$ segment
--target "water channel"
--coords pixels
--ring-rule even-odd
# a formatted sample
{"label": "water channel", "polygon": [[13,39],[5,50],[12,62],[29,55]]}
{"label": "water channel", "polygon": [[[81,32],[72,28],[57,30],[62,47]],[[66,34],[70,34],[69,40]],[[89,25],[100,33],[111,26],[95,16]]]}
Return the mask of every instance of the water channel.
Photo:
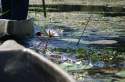
{"label": "water channel", "polygon": [[[31,18],[35,15],[34,21],[35,33],[33,37],[25,42],[28,45],[25,47],[28,47],[37,51],[38,52],[43,54],[43,50],[44,50],[47,45],[47,50],[45,54],[53,55],[50,57],[57,59],[60,58],[60,61],[53,61],[56,63],[65,70],[67,71],[76,79],[80,82],[124,82],[125,80],[125,69],[124,71],[125,63],[125,47],[125,16],[113,16],[115,17],[109,16],[105,16],[102,14],[93,14],[82,12],[72,12],[64,13],[66,12],[61,13],[51,12],[53,13],[48,13],[48,17],[46,20],[41,14],[43,13],[30,13]],[[55,30],[59,33],[60,33],[59,36],[52,37],[50,38],[43,33],[48,29]],[[37,36],[36,33],[40,32],[44,34],[41,36]],[[85,25],[89,19],[87,27],[85,29]],[[83,29],[84,31],[83,35],[82,36]],[[79,40],[79,44],[77,46],[77,44]],[[90,21],[89,18],[90,16],[91,16]],[[57,56],[52,56],[55,55],[56,54]],[[40,18],[39,20],[37,19]]]}

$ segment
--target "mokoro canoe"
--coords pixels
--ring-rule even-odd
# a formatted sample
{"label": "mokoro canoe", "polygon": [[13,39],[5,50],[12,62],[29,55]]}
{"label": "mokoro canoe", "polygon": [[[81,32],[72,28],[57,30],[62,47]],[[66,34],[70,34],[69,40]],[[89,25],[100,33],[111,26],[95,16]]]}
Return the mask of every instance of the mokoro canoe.
{"label": "mokoro canoe", "polygon": [[74,79],[73,79],[65,72],[55,64],[45,58],[41,55],[33,51],[22,46],[15,41],[13,40],[7,40],[9,41],[5,41],[0,47],[0,82],[75,82]]}

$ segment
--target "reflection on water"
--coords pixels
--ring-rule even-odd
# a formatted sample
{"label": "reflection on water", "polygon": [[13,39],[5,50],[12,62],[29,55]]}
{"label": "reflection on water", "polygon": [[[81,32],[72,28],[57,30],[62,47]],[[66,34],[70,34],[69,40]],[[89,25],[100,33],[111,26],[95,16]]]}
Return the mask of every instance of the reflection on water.
{"label": "reflection on water", "polygon": [[[47,40],[47,44],[48,50],[58,56],[53,56],[53,54],[52,55],[49,59],[55,60],[57,59],[59,61],[53,61],[57,63],[59,63],[58,64],[72,75],[73,75],[75,79],[79,80],[79,82],[124,82],[125,80],[125,75],[124,71],[125,65],[125,55],[124,57],[125,51],[125,47],[124,49],[125,43],[125,18],[124,16],[120,17],[104,17],[100,15],[93,14],[91,19],[83,35],[79,45],[77,47],[76,45],[84,27],[88,18],[91,15],[81,12],[77,13],[73,12],[75,13],[59,13],[61,14],[55,13],[50,13],[48,14],[51,19],[51,22],[46,22],[47,26],[52,25],[53,25],[54,29],[62,29],[63,31],[63,36],[59,36],[50,38],[46,37],[40,37],[34,36],[28,43],[33,44],[29,46],[31,47],[40,53],[44,50]],[[43,26],[45,22],[41,20],[42,21],[37,21],[35,22],[41,26]],[[72,58],[73,55],[76,58]],[[122,71],[123,74],[119,73]],[[38,17],[40,16],[38,13]],[[39,30],[36,31],[39,32]],[[37,30],[37,25],[36,28]]]}

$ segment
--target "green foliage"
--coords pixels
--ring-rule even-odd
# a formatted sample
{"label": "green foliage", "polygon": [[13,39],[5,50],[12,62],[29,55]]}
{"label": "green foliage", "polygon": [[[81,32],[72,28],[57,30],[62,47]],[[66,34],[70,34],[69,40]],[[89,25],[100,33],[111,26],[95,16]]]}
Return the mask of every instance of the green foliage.
{"label": "green foliage", "polygon": [[68,53],[70,55],[74,55],[75,51],[74,49],[68,48],[67,50],[66,48],[66,53]]}
{"label": "green foliage", "polygon": [[121,62],[125,61],[125,58],[121,57],[118,57],[118,56],[112,60],[113,63],[118,64]]}
{"label": "green foliage", "polygon": [[76,52],[77,58],[81,59],[82,58],[86,58],[86,55],[87,51],[85,49],[81,48],[77,49]]}
{"label": "green foliage", "polygon": [[105,63],[110,63],[113,58],[111,55],[102,55],[102,61],[107,62]]}
{"label": "green foliage", "polygon": [[101,59],[101,58],[98,54],[94,53],[92,54],[91,55],[92,62],[100,61]]}
{"label": "green foliage", "polygon": [[65,49],[59,48],[55,48],[54,50],[57,52],[61,52]]}
{"label": "green foliage", "polygon": [[54,51],[59,52],[64,52],[68,54],[69,55],[74,55],[75,54],[78,59],[86,60],[90,58],[89,57],[91,58],[92,62],[103,61],[106,63],[113,64],[119,63],[125,61],[125,56],[122,54],[125,54],[124,52],[120,53],[122,52],[119,53],[119,52],[115,50],[110,48],[102,50],[102,52],[101,50],[99,54],[96,50],[92,50],[88,51],[86,49],[82,48],[75,49],[67,48],[66,49],[62,48],[55,48]]}

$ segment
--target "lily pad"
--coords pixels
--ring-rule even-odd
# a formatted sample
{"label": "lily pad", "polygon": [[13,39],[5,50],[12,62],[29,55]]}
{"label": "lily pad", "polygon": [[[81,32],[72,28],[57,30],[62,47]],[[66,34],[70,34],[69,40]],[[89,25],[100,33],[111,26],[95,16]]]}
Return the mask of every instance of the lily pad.
{"label": "lily pad", "polygon": [[67,71],[76,71],[80,70],[89,69],[93,67],[89,65],[84,65],[80,64],[80,65],[68,63],[66,62],[62,64],[60,64],[60,67],[66,70]]}
{"label": "lily pad", "polygon": [[121,77],[125,77],[125,71],[121,71],[117,73],[116,74],[116,75]]}

